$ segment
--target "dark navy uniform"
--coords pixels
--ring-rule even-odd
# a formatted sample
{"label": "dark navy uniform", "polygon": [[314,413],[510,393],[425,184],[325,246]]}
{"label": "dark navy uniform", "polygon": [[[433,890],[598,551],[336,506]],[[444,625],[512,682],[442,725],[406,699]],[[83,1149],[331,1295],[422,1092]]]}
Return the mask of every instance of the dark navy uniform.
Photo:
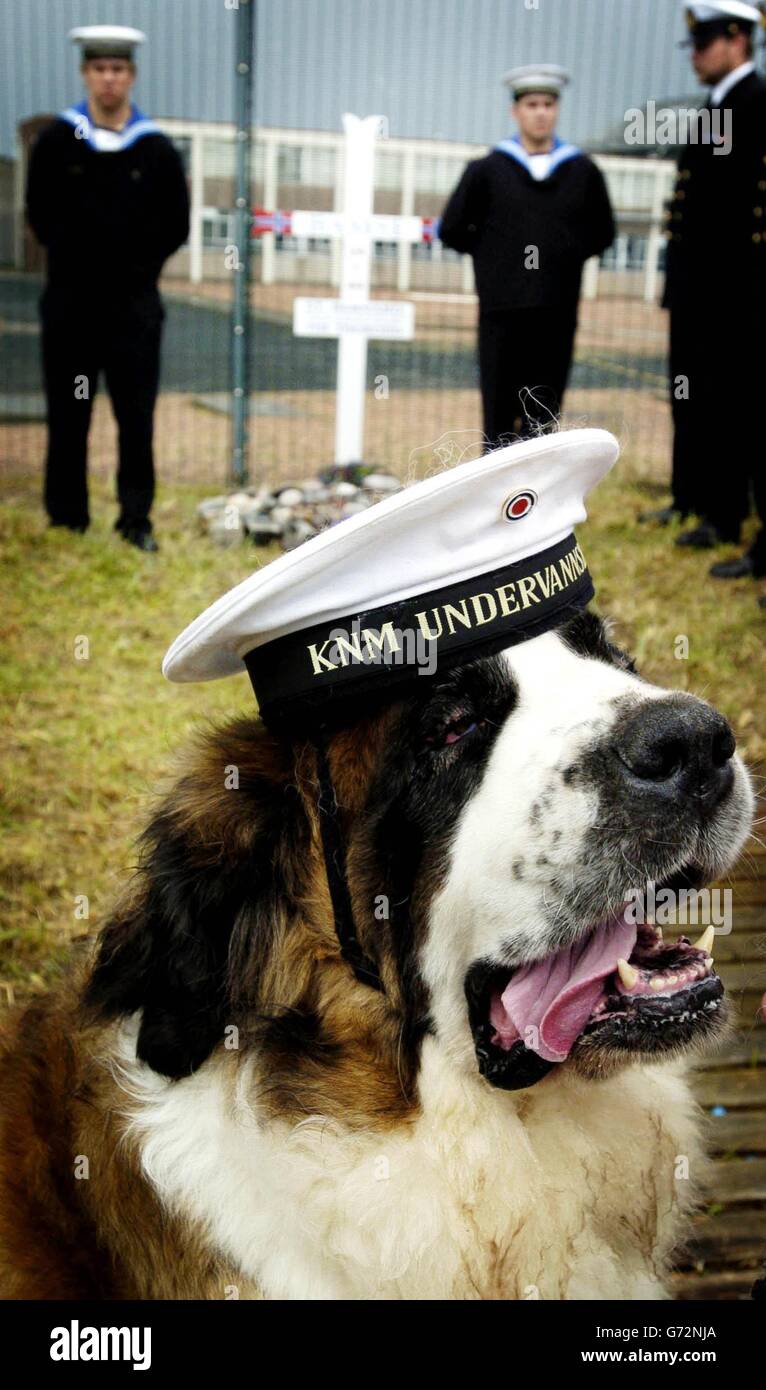
{"label": "dark navy uniform", "polygon": [[[752,71],[727,91],[721,106],[731,112],[731,150],[716,154],[714,143],[687,143],[679,162],[678,175],[667,217],[668,245],[664,306],[670,308],[670,382],[674,429],[673,466],[673,504],[681,513],[697,512],[725,540],[736,541],[750,508],[751,481],[762,520],[766,525],[766,499],[762,447],[754,448],[754,422],[762,389],[761,347],[766,299],[766,82]],[[762,568],[766,573],[766,535]],[[688,400],[682,380],[688,380]]]}
{"label": "dark navy uniform", "polygon": [[578,148],[555,139],[546,177],[534,177],[532,161],[517,136],[498,144],[486,157],[470,162],[442,214],[438,235],[447,246],[472,255],[479,302],[479,357],[486,441],[491,448],[519,431],[524,436],[559,414],[571,363],[583,263],[591,256],[600,254],[613,242],[615,227],[604,179],[594,162]]}
{"label": "dark navy uniform", "polygon": [[45,480],[45,504],[52,522],[83,528],[89,523],[87,484],[87,436],[98,375],[103,370],[119,430],[118,530],[149,530],[149,512],[154,495],[153,414],[158,387],[161,328],[164,312],[156,284],[164,262],[188,237],[189,195],[180,156],[171,142],[135,106],[121,134],[108,134],[109,149],[99,148],[86,101],[65,112],[41,133],[31,155],[27,191],[27,214],[31,226],[48,253],[48,278],[41,300],[43,368],[48,407],[49,438]]}

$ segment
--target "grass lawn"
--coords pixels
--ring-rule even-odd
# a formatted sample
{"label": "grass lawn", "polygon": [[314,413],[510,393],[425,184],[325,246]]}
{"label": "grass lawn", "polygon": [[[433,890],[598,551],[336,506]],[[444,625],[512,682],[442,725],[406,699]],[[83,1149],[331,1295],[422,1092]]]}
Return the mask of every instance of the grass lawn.
{"label": "grass lawn", "polygon": [[[0,979],[21,995],[43,988],[67,957],[73,938],[99,929],[135,860],[134,840],[156,790],[194,726],[255,707],[247,677],[190,686],[173,686],[162,678],[159,665],[170,640],[204,607],[276,552],[214,548],[195,531],[194,504],[217,489],[177,484],[161,488],[154,514],[161,554],[143,556],[111,532],[115,509],[110,487],[96,478],[91,486],[94,524],[85,537],[46,528],[38,500],[39,482],[23,474],[5,479],[0,506],[4,583],[0,618],[4,655],[0,668],[0,689],[6,732],[0,751],[3,795],[0,858]],[[764,639],[766,616],[755,604],[760,587],[749,581],[721,583],[706,578],[711,556],[675,550],[668,534],[635,527],[635,514],[649,502],[647,484],[619,467],[591,499],[591,521],[577,532],[598,586],[598,608],[616,619],[616,639],[634,653],[645,676],[673,688],[696,691],[720,706],[732,720],[742,749],[752,765],[763,757]],[[87,921],[74,916],[78,894],[90,900]],[[76,659],[76,642],[88,638],[88,660]],[[688,658],[678,659],[679,638],[688,638]]]}

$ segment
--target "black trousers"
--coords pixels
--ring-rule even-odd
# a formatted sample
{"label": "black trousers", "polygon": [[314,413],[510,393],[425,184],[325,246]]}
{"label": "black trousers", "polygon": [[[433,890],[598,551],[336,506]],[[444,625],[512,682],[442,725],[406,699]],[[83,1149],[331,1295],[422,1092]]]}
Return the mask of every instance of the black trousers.
{"label": "black trousers", "polygon": [[750,492],[752,486],[762,522],[766,526],[763,449],[757,423],[762,384],[759,380],[763,311],[740,293],[730,293],[722,286],[717,302],[709,297],[706,305],[682,304],[670,309],[670,393],[674,430],[672,472],[673,504],[682,512],[694,512],[713,524],[726,540],[738,541],[741,525],[750,512]]}
{"label": "black trousers", "polygon": [[164,311],[156,288],[136,292],[128,298],[116,286],[97,303],[72,291],[48,286],[41,299],[43,370],[48,412],[48,446],[45,470],[44,501],[50,520],[74,526],[88,526],[87,439],[99,375],[103,370],[118,428],[119,456],[117,476],[118,528],[151,529],[149,515],[154,495],[153,416],[159,382],[160,344]]}
{"label": "black trousers", "polygon": [[527,437],[537,434],[559,416],[570,369],[577,321],[577,304],[561,308],[527,308],[505,311],[480,310],[478,347],[485,447],[491,449],[516,437]]}

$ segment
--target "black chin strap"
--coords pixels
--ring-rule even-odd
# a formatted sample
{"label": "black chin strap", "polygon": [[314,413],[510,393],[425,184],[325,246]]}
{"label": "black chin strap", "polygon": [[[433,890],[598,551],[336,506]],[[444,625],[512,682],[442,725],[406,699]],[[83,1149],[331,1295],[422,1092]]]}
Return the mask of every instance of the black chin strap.
{"label": "black chin strap", "polygon": [[330,772],[325,743],[320,734],[315,740],[319,786],[318,811],[328,883],[334,912],[335,928],[343,958],[351,965],[357,980],[380,991],[384,990],[377,968],[364,951],[357,937],[346,875],[346,852],[335,791]]}

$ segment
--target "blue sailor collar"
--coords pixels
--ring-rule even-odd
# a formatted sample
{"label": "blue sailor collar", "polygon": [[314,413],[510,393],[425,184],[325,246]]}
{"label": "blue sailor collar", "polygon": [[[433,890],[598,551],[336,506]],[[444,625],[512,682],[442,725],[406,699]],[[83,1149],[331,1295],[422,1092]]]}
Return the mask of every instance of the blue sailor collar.
{"label": "blue sailor collar", "polygon": [[[131,105],[130,115],[122,131],[117,136],[117,141],[109,152],[117,152],[127,148],[146,135],[160,133],[159,128],[153,120],[147,117],[135,105]],[[88,105],[86,98],[76,106],[72,106],[61,112],[59,118],[81,131],[81,138],[92,148],[102,152],[94,140]]]}
{"label": "blue sailor collar", "polygon": [[[554,134],[549,168],[545,178],[549,178],[554,171],[564,162],[582,154],[581,149],[560,139]],[[526,169],[532,178],[530,158],[522,143],[519,135],[515,134],[511,137],[497,143],[494,148],[513,158]],[[544,183],[544,180],[535,181]]]}

